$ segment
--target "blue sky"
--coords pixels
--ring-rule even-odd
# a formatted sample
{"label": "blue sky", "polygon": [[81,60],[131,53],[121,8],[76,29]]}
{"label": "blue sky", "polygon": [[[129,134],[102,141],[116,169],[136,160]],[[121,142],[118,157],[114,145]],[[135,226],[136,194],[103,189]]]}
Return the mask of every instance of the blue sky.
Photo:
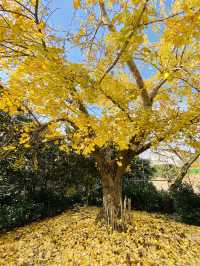
{"label": "blue sky", "polygon": [[[73,20],[75,11],[73,7],[73,0],[52,0],[49,6],[50,10],[54,11],[49,20],[49,22],[53,28],[54,28],[59,31],[61,35],[64,35],[66,31],[75,29],[77,25],[75,25]],[[80,62],[82,58],[82,54],[80,50],[76,48],[71,49],[71,47],[66,47],[69,48],[68,57],[71,60],[75,62]]]}
{"label": "blue sky", "polygon": [[[61,35],[65,35],[64,34],[65,31],[76,29],[77,25],[74,20],[72,23],[72,21],[74,17],[74,12],[78,12],[79,11],[74,11],[73,4],[73,0],[52,0],[50,5],[49,6],[52,11],[54,11],[48,22],[50,23],[52,27],[59,31]],[[79,62],[83,59],[82,52],[77,48],[73,48],[67,46],[68,50],[68,59],[74,62]],[[149,66],[142,67],[139,61],[137,62],[141,70],[144,77],[144,78],[148,78],[150,76],[154,73],[153,69]],[[155,41],[158,39],[158,35],[155,33],[150,29],[148,29],[148,33],[151,41]],[[172,0],[167,0],[170,1]]]}

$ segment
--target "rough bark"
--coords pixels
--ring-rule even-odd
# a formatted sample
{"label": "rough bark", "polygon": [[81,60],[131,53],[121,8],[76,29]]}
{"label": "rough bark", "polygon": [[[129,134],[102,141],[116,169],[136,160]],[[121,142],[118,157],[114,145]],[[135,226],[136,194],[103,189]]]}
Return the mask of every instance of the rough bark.
{"label": "rough bark", "polygon": [[124,162],[122,166],[119,166],[115,160],[106,161],[105,158],[98,158],[98,163],[100,171],[101,179],[103,194],[103,207],[97,217],[97,221],[102,220],[109,226],[114,230],[125,231],[130,220],[122,199],[122,177],[126,169],[126,165]]}
{"label": "rough bark", "polygon": [[122,217],[122,211],[121,206],[122,198],[121,200],[122,194],[122,182],[120,177],[114,177],[107,175],[103,175],[101,181],[102,179],[103,197],[103,214],[107,221],[107,223],[115,227],[115,222]]}

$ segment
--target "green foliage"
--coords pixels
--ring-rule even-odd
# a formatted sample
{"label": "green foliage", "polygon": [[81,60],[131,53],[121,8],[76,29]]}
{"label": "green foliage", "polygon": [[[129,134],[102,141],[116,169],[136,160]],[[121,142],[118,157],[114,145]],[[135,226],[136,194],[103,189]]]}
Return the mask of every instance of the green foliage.
{"label": "green foliage", "polygon": [[41,216],[40,213],[40,206],[37,204],[33,202],[29,201],[25,202],[16,202],[15,204],[9,205],[1,205],[0,208],[0,230],[5,228],[8,229],[13,227],[22,225],[29,221],[34,220],[33,217],[38,218]]}
{"label": "green foliage", "polygon": [[[27,150],[23,155],[24,164],[16,165],[16,160],[18,160],[18,154],[14,151],[0,161],[0,229],[7,228],[7,229],[27,223],[42,217],[51,216],[77,203],[86,203],[95,199],[95,204],[97,203],[97,199],[93,191],[96,187],[100,188],[100,184],[96,182],[98,171],[92,158],[88,158],[74,153],[67,154],[59,149],[58,145],[51,143],[46,144],[40,144],[40,149],[31,150]],[[74,188],[74,194],[67,193]]]}
{"label": "green foliage", "polygon": [[183,184],[175,190],[165,191],[158,191],[152,183],[144,181],[145,182],[135,182],[129,183],[124,185],[124,195],[131,199],[132,203],[132,208],[138,210],[153,212],[157,212],[169,214],[176,214],[182,222],[195,225],[200,225],[200,194],[195,193],[192,188],[192,187],[187,184]]}
{"label": "green foliage", "polygon": [[[25,163],[18,167],[15,166],[15,162],[18,155],[14,151],[4,159],[0,161],[0,229],[10,228],[22,225],[43,217],[54,215],[75,204],[102,205],[102,189],[98,171],[93,158],[71,153],[67,154],[59,149],[58,145],[51,143],[41,145],[40,149],[34,151],[37,162],[37,167],[34,166],[33,160],[33,152],[28,150],[24,153]],[[149,161],[136,157],[132,161],[123,179],[123,196],[132,199],[132,208],[151,212],[172,213],[176,212],[184,222],[198,225],[200,213],[199,209],[200,203],[200,197],[194,193],[190,187],[183,186],[177,191],[172,191],[168,192],[162,191],[157,191],[155,187],[150,181],[153,176],[158,173],[158,168],[151,167]],[[159,171],[163,172],[163,168],[166,172],[170,169],[175,176],[174,168],[170,166],[161,166]]]}
{"label": "green foliage", "polygon": [[155,173],[154,174],[155,176],[164,178],[171,181],[175,180],[177,175],[177,170],[178,170],[176,166],[172,164],[162,164],[160,165],[156,165],[154,169],[155,169]]}
{"label": "green foliage", "polygon": [[37,200],[28,200],[16,201],[11,204],[0,204],[0,230],[7,230],[17,226],[21,226],[44,217],[49,217],[59,213],[73,205],[74,203],[73,199],[69,198],[59,197],[55,195],[45,194],[38,196]]}
{"label": "green foliage", "polygon": [[150,161],[145,159],[143,159],[137,156],[131,160],[130,165],[124,176],[124,180],[125,179],[127,183],[129,181],[127,180],[136,179],[147,179],[145,180],[151,179],[156,171],[156,169],[150,165]]}
{"label": "green foliage", "polygon": [[154,185],[149,180],[155,175],[167,178],[167,179],[174,180],[176,177],[176,167],[172,165],[159,165],[154,168],[152,168],[147,160],[143,160],[139,158],[136,159],[131,162],[130,170],[126,173],[124,178],[123,195],[131,199],[132,203],[132,208],[137,210],[141,210],[153,212],[158,212],[170,214],[174,213],[178,214],[178,215],[183,222],[190,224],[200,225],[200,195],[194,192],[191,186],[184,184],[180,185],[177,190],[163,191],[158,191]]}
{"label": "green foliage", "polygon": [[184,183],[179,186],[179,187],[175,189],[171,189],[170,194],[172,195],[174,202],[175,207],[175,211],[179,214],[183,222],[190,224],[199,225],[200,225],[200,194],[194,193],[194,192],[193,188],[188,184],[184,184]]}
{"label": "green foliage", "polygon": [[131,199],[132,203],[132,208],[139,210],[143,210],[152,212],[156,212],[173,213],[173,203],[172,199],[167,192],[163,191],[157,191],[156,187],[150,182],[151,178],[155,175],[156,169],[150,166],[150,161],[146,160],[137,157],[132,160],[128,172],[124,175],[123,190],[123,195]]}
{"label": "green foliage", "polygon": [[126,185],[124,187],[124,194],[129,198],[131,198],[132,204],[132,208],[136,209],[137,210],[143,210],[153,212],[172,213],[173,211],[173,201],[169,194],[167,192],[163,191],[157,191],[154,185],[150,182],[144,182],[134,183]]}

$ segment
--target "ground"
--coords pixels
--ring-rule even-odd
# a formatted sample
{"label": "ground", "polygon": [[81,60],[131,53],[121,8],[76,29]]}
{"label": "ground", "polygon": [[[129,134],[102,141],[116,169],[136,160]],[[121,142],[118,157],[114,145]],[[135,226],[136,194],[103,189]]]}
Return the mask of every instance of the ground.
{"label": "ground", "polygon": [[182,224],[164,216],[135,211],[131,213],[133,224],[126,233],[111,233],[103,227],[94,223],[98,208],[82,208],[78,211],[67,211],[60,215],[19,228],[0,236],[0,266],[13,266],[40,266],[54,266],[58,265],[63,266],[83,266],[132,265],[146,266],[150,265],[154,266],[158,265],[163,266],[173,265],[178,266],[200,266],[200,228],[193,226]]}

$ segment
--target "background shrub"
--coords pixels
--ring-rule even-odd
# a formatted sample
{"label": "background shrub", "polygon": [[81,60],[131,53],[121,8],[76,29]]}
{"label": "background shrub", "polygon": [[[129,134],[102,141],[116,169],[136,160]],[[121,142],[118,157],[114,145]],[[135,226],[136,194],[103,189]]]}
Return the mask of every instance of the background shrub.
{"label": "background shrub", "polygon": [[124,195],[125,195],[129,198],[131,198],[132,206],[133,209],[146,211],[153,212],[171,213],[174,211],[174,207],[173,200],[168,192],[164,191],[157,191],[155,186],[150,182],[142,182],[134,183],[133,181],[131,185],[130,182],[128,184],[124,183]]}
{"label": "background shrub", "polygon": [[[29,158],[29,154],[26,155],[26,163],[21,166],[16,168],[14,163],[15,159],[12,157],[8,160],[2,160],[0,163],[0,230],[6,230],[16,226],[19,226],[44,217],[52,216],[60,212],[77,204],[82,204],[102,206],[102,189],[98,170],[93,159],[84,157],[74,153],[68,154],[61,152],[55,144],[51,144],[38,153],[38,169],[34,169]],[[200,225],[200,195],[194,193],[193,189],[190,186],[182,184],[177,190],[163,191],[158,191],[151,181],[151,178],[156,174],[155,168],[151,167],[149,161],[137,157],[132,160],[129,168],[124,176],[123,183],[123,197],[131,198],[132,204],[132,209],[170,214],[175,213],[186,223]]]}
{"label": "background shrub", "polygon": [[173,199],[175,208],[175,212],[181,216],[182,221],[189,224],[200,225],[200,194],[195,193],[191,185],[183,183],[184,184],[179,185],[179,187],[175,189],[171,189],[170,192],[169,192]]}

